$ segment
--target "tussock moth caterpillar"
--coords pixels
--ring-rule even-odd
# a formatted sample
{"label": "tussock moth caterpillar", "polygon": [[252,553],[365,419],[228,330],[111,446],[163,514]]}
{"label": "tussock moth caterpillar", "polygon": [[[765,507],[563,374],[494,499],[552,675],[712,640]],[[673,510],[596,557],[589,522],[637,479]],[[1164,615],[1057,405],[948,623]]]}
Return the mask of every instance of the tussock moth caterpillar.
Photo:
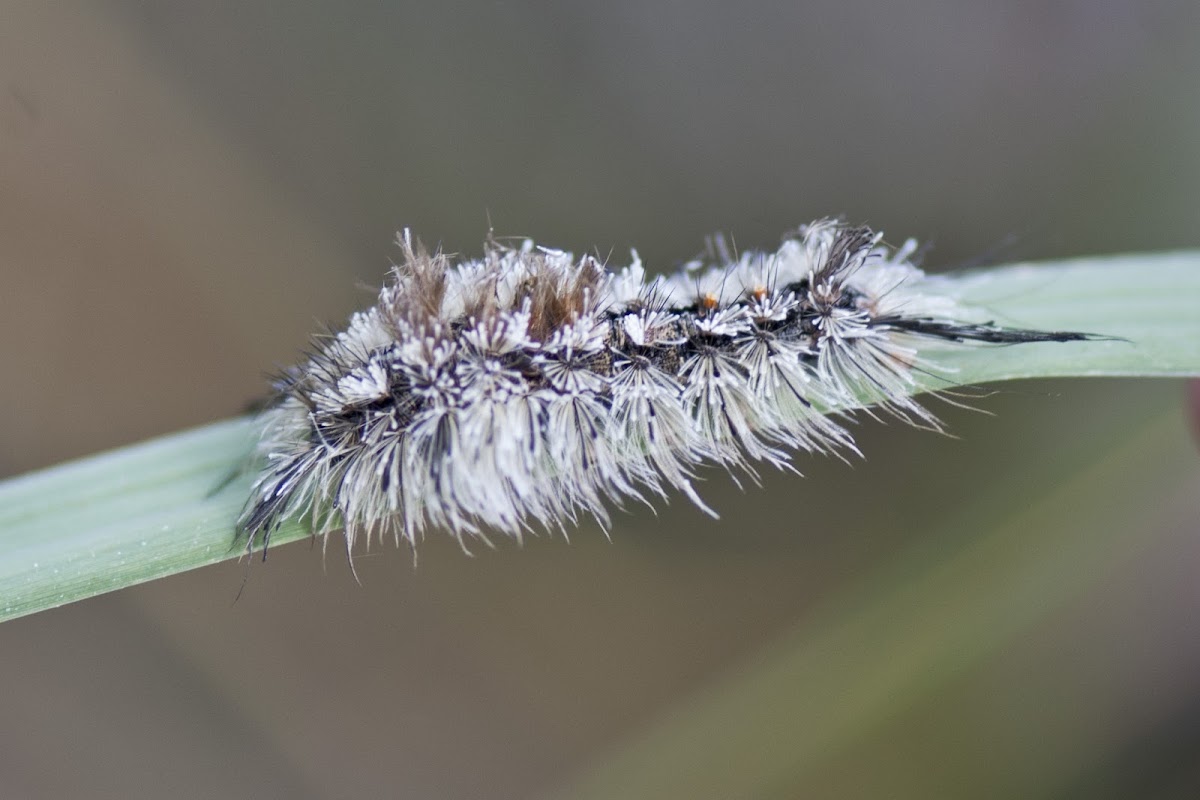
{"label": "tussock moth caterpillar", "polygon": [[922,341],[1008,343],[1085,341],[1089,334],[1012,329],[973,320],[972,312],[929,290],[929,280],[911,262],[914,242],[892,251],[877,232],[826,220],[802,227],[772,253],[746,252],[735,258],[722,248],[669,277],[648,279],[635,251],[630,265],[612,272],[597,260],[524,243],[514,248],[489,240],[481,259],[456,262],[443,253],[426,251],[406,230],[398,239],[403,256],[373,307],[353,315],[344,331],[316,340],[306,361],[278,379],[275,399],[263,414],[258,454],[263,466],[240,522],[250,547],[266,544],[282,519],[304,517],[319,536],[343,530],[349,550],[357,538],[390,535],[414,544],[427,527],[444,528],[461,541],[494,530],[517,537],[533,526],[562,527],[586,512],[607,527],[609,504],[678,490],[710,514],[691,483],[696,465],[709,461],[753,476],[753,461],[788,469],[790,449],[824,452],[855,448],[851,435],[828,413],[871,405],[912,423],[938,427],[935,418],[912,398],[915,370],[937,370],[921,356]]}

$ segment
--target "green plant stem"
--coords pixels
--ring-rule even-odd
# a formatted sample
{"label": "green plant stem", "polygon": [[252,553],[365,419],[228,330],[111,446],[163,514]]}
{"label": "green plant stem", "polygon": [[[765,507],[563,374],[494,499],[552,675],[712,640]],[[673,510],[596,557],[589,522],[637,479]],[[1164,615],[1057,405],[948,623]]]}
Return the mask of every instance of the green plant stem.
{"label": "green plant stem", "polygon": [[[174,573],[244,555],[244,545],[235,541],[235,521],[249,493],[250,475],[229,478],[253,447],[254,423],[245,418],[222,422],[76,461],[0,483],[0,622]],[[1082,330],[1119,338],[1081,343],[931,348],[927,356],[945,370],[921,378],[926,391],[1015,378],[1093,376],[1200,376],[1200,251],[1096,258],[1000,268],[945,279],[940,289],[968,304],[986,308],[1000,324],[1050,330]],[[308,536],[301,526],[291,522],[273,536],[273,546]]]}

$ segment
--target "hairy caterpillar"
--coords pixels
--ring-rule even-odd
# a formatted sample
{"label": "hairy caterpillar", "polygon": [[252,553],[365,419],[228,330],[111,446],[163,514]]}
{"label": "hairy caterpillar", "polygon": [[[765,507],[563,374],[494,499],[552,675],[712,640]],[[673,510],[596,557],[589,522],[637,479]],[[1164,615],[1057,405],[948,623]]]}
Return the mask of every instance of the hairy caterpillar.
{"label": "hairy caterpillar", "polygon": [[930,280],[910,262],[915,243],[891,251],[877,232],[826,220],[802,227],[773,253],[748,252],[734,258],[722,247],[673,276],[648,279],[635,251],[631,265],[611,272],[600,261],[526,243],[514,248],[489,240],[482,258],[455,263],[448,255],[423,249],[406,230],[398,239],[404,255],[373,307],[353,315],[344,331],[316,340],[308,359],[276,381],[277,396],[263,414],[258,454],[263,466],[240,522],[250,547],[263,544],[285,518],[305,518],[316,535],[343,530],[349,550],[357,538],[388,535],[414,543],[427,527],[444,528],[460,540],[495,530],[518,537],[535,524],[552,529],[576,521],[581,510],[608,526],[608,503],[678,490],[711,515],[691,484],[694,466],[709,461],[753,475],[754,460],[789,468],[789,450],[830,451],[855,447],[851,435],[828,414],[871,404],[909,422],[937,426],[935,418],[912,398],[915,370],[937,370],[919,354],[922,340],[1008,344],[1088,340],[1089,334],[1011,329],[972,319],[976,314],[929,290]]}

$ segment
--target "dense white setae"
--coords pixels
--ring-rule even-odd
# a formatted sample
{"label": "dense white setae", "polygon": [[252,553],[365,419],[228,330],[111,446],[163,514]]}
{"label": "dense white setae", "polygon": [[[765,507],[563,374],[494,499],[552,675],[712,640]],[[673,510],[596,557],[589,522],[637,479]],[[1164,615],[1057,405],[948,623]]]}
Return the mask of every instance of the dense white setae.
{"label": "dense white setae", "polygon": [[872,231],[823,220],[801,228],[774,252],[747,252],[732,258],[723,248],[670,277],[648,279],[635,252],[631,265],[612,272],[597,260],[524,243],[514,248],[489,240],[481,259],[455,263],[443,253],[424,250],[407,231],[398,239],[404,257],[373,307],[353,315],[344,331],[315,341],[311,355],[277,382],[277,396],[262,414],[261,471],[240,523],[251,547],[268,544],[271,532],[286,518],[305,518],[316,535],[344,530],[348,549],[359,536],[388,535],[414,543],[427,527],[444,528],[460,540],[495,530],[518,537],[533,525],[559,529],[585,512],[608,525],[608,503],[678,490],[711,514],[690,483],[695,465],[708,461],[753,475],[752,460],[788,468],[790,451],[854,449],[851,435],[828,414],[872,404],[908,421],[937,426],[932,416],[912,399],[915,369],[937,371],[920,353],[922,341],[1005,343],[1082,340],[1086,334],[1002,329],[930,289],[933,281],[910,263],[914,242],[892,251]]}

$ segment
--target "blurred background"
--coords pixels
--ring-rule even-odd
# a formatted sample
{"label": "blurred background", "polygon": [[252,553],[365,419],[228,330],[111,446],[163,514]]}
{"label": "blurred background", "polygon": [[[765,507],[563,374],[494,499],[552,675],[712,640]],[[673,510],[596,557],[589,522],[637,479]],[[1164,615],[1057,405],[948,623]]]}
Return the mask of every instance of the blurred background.
{"label": "blurred background", "polygon": [[[623,260],[631,245],[658,271],[677,266],[714,230],[732,233],[740,247],[773,246],[785,229],[830,213],[932,243],[928,268],[1200,244],[1200,6],[1193,2],[800,2],[707,4],[642,0],[462,3],[0,0],[0,476],[238,414],[264,391],[264,373],[293,361],[313,330],[368,302],[393,257],[393,231],[405,225],[448,250],[477,255],[487,229]],[[996,416],[939,407],[955,439],[863,420],[855,432],[867,461],[797,459],[805,479],[771,473],[742,493],[713,471],[703,491],[723,520],[712,522],[678,497],[656,516],[638,508],[616,517],[610,543],[595,526],[463,556],[445,536],[429,539],[414,570],[410,553],[383,547],[357,559],[360,587],[340,557],[297,543],[249,572],[231,562],[7,623],[0,632],[0,785],[6,797],[864,797],[1180,798],[1200,796],[1200,465],[1182,413],[1182,386],[1167,380],[1007,384],[977,405]]]}

